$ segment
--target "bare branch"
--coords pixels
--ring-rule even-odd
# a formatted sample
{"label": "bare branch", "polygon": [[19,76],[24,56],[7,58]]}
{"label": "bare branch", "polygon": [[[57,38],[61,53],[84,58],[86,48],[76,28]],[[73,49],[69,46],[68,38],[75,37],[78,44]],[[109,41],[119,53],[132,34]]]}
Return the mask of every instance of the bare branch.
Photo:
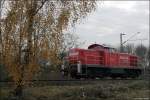
{"label": "bare branch", "polygon": [[43,7],[46,2],[47,1],[49,0],[43,0],[45,1],[42,0],[41,5],[35,12],[33,15],[34,17],[38,12],[42,7]]}

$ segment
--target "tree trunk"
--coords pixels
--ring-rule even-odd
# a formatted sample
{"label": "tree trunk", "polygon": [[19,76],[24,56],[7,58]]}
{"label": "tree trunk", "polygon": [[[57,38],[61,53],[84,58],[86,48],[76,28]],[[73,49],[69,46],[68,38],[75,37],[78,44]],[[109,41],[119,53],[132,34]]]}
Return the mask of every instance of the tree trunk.
{"label": "tree trunk", "polygon": [[[24,72],[24,67],[28,66],[31,62],[32,60],[32,46],[33,42],[32,44],[33,40],[32,42],[33,32],[34,18],[34,14],[36,11],[37,4],[36,0],[34,2],[34,0],[32,1],[27,1],[27,7],[29,7],[27,11],[27,24],[28,22],[27,27],[27,46],[25,52],[25,56],[24,58],[25,62],[26,63],[22,64],[21,69],[21,79],[19,80],[19,84],[18,84],[16,89],[15,90],[15,94],[18,98],[19,100],[23,100],[23,89],[24,85],[23,83],[22,85],[23,81],[27,81],[22,79],[24,79],[24,74],[25,70]],[[21,55],[21,52],[20,53]]]}

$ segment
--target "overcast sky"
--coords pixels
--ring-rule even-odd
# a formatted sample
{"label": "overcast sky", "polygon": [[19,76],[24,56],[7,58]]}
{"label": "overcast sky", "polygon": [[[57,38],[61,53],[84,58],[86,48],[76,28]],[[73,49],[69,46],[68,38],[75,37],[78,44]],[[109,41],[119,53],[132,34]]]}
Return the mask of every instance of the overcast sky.
{"label": "overcast sky", "polygon": [[[76,26],[76,30],[75,33],[78,34],[79,37],[81,41],[86,41],[85,44],[84,46],[83,44],[83,48],[87,48],[88,45],[92,43],[108,44],[114,46],[118,46],[120,43],[120,38],[119,34],[123,32],[124,33],[127,35],[123,36],[123,41],[127,40],[129,38],[134,34],[138,32],[141,32],[130,40],[143,39],[148,39],[143,41],[142,41],[142,45],[143,44],[148,46],[149,42],[149,1],[106,1],[100,2],[99,0],[98,5],[96,11],[92,13],[84,20],[79,24]],[[128,41],[128,43],[132,43],[136,44],[141,43],[141,42],[141,41]]]}

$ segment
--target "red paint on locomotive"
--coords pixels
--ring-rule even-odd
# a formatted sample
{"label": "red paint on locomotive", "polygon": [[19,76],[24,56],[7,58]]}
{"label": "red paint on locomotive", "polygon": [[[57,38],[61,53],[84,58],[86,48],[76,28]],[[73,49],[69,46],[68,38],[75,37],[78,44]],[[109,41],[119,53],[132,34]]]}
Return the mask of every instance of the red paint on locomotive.
{"label": "red paint on locomotive", "polygon": [[115,52],[113,48],[102,46],[104,45],[95,44],[93,44],[89,46],[88,49],[80,49],[78,48],[70,49],[69,54],[69,63],[73,64],[77,64],[78,62],[79,61],[80,61],[82,65],[99,65],[99,67],[103,67],[116,68],[137,68],[138,64],[138,58],[137,56],[125,53],[123,53]]}

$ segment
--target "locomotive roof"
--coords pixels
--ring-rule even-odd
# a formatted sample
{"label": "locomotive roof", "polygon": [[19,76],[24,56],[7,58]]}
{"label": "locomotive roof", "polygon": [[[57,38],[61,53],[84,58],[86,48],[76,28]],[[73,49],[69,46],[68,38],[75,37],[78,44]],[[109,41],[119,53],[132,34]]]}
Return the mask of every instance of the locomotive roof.
{"label": "locomotive roof", "polygon": [[93,45],[89,45],[88,49],[90,49],[96,47],[100,47],[106,49],[116,49],[114,48],[109,46],[97,44],[91,44]]}
{"label": "locomotive roof", "polygon": [[96,47],[99,47],[104,48],[104,46],[103,45],[95,44],[91,44],[93,45],[89,45],[88,48],[89,49]]}

